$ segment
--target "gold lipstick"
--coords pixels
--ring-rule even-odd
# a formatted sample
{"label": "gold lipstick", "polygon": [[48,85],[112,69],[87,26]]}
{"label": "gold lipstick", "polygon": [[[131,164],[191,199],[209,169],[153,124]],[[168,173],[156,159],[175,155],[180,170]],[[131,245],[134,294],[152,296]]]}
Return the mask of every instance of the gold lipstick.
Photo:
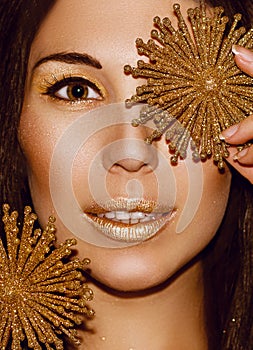
{"label": "gold lipstick", "polygon": [[110,238],[116,240],[131,243],[144,241],[152,237],[169,221],[174,217],[176,212],[175,208],[168,207],[168,206],[159,204],[154,201],[134,199],[126,199],[122,198],[118,200],[113,200],[103,204],[104,205],[93,205],[91,210],[87,210],[84,214],[84,218],[92,224],[97,229]]}

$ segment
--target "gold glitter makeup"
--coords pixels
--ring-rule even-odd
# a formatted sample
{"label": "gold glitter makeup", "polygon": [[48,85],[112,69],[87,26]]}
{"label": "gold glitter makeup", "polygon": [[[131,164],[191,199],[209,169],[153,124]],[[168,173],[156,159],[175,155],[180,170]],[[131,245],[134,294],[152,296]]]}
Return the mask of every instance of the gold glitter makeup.
{"label": "gold glitter makeup", "polygon": [[86,64],[85,58],[80,62],[79,56],[83,57],[83,54],[70,52],[66,54],[58,53],[41,58],[34,66],[29,80],[35,97],[58,108],[62,108],[63,111],[74,111],[87,110],[98,107],[106,101],[108,100],[108,93],[104,85],[104,80],[103,75],[100,70],[101,66],[94,67],[93,64]]}
{"label": "gold glitter makeup", "polygon": [[71,102],[95,100],[102,101],[104,97],[99,86],[88,79],[84,76],[77,76],[70,74],[66,75],[61,73],[60,77],[53,75],[51,77],[51,81],[43,78],[43,83],[39,86],[39,90],[42,95],[46,95],[50,97],[55,100],[62,100]]}
{"label": "gold glitter makeup", "polygon": [[253,79],[239,70],[234,61],[232,50],[232,45],[236,44],[249,48],[253,48],[253,28],[246,33],[245,27],[237,27],[241,17],[240,13],[235,15],[233,23],[226,36],[228,18],[224,16],[222,7],[214,7],[212,19],[206,15],[206,6],[204,0],[200,0],[200,6],[193,9],[188,9],[190,29],[182,16],[179,4],[174,4],[174,10],[178,20],[178,29],[174,29],[168,17],[162,20],[158,17],[154,17],[154,24],[157,29],[151,31],[151,38],[146,44],[139,38],[135,41],[139,54],[149,58],[149,63],[139,59],[135,68],[128,65],[124,67],[125,73],[130,74],[134,77],[139,77],[147,79],[147,84],[137,87],[136,94],[126,101],[127,106],[140,102],[144,102],[148,104],[137,119],[133,120],[133,126],[143,124],[152,119],[157,129],[145,141],[149,143],[165,134],[166,140],[169,144],[169,149],[172,154],[171,161],[173,165],[177,164],[179,158],[185,159],[187,147],[190,143],[194,160],[205,160],[212,157],[219,169],[224,169],[224,159],[229,155],[227,143],[219,138],[220,133],[230,126],[239,122],[253,112]]}
{"label": "gold glitter makeup", "polygon": [[72,253],[70,247],[76,244],[74,239],[68,240],[61,244],[58,248],[52,249],[56,229],[54,223],[54,218],[50,217],[46,228],[43,232],[39,229],[33,230],[34,221],[38,218],[31,211],[31,207],[26,207],[24,211],[24,221],[21,234],[19,234],[18,215],[17,211],[9,214],[9,206],[4,204],[3,209],[4,214],[3,219],[5,229],[7,250],[0,238],[0,264],[1,268],[0,281],[0,349],[6,349],[8,345],[14,350],[22,350],[21,342],[25,341],[30,349],[40,349],[43,343],[48,350],[53,349],[64,350],[63,343],[57,334],[65,334],[75,343],[80,344],[74,326],[81,323],[81,314],[91,317],[95,312],[87,306],[86,302],[92,299],[93,294],[90,288],[85,284],[81,271],[86,269],[89,260],[80,261],[77,259],[66,262],[66,258]]}
{"label": "gold glitter makeup", "polygon": [[139,199],[130,199],[120,198],[117,200],[112,200],[107,202],[102,205],[94,205],[88,210],[83,213],[83,217],[102,233],[108,237],[114,240],[130,243],[144,241],[152,237],[158,233],[164,225],[169,223],[175,217],[177,209],[167,205],[163,205],[154,201]]}
{"label": "gold glitter makeup", "polygon": [[90,78],[90,77],[72,69],[72,73],[68,68],[63,71],[58,72],[56,69],[53,73],[48,74],[43,72],[35,75],[33,82],[36,91],[44,98],[49,102],[68,108],[76,108],[78,109],[92,106],[97,107],[107,98],[107,93],[102,85],[95,80]]}

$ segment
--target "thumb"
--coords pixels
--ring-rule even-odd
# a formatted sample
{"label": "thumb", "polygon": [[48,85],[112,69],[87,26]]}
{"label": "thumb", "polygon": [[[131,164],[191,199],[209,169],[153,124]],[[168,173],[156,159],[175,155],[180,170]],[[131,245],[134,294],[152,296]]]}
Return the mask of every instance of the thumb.
{"label": "thumb", "polygon": [[235,61],[238,67],[245,73],[253,77],[253,52],[250,50],[238,45],[233,45],[232,50],[235,56]]}

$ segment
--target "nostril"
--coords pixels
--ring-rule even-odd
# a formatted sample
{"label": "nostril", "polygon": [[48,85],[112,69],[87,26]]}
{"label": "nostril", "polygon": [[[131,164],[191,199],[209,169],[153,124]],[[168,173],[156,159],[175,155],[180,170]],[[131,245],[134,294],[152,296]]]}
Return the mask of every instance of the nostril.
{"label": "nostril", "polygon": [[146,170],[150,169],[150,171],[152,170],[147,164],[142,161],[136,160],[137,159],[126,158],[128,159],[123,159],[114,164],[113,167],[120,167],[126,170],[127,171],[131,172],[135,172],[140,171],[142,167],[148,168]]}

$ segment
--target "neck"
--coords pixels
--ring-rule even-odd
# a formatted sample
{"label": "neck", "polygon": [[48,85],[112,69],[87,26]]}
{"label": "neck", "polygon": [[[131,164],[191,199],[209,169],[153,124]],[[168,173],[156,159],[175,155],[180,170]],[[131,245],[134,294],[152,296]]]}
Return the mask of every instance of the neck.
{"label": "neck", "polygon": [[187,350],[194,347],[195,350],[203,350],[207,349],[207,339],[205,331],[205,326],[203,304],[203,292],[202,271],[199,261],[185,270],[172,280],[161,286],[149,291],[145,293],[137,293],[125,294],[108,292],[95,284],[91,286],[95,292],[94,305],[92,305],[96,312],[95,318],[87,323],[88,330],[82,334],[82,346],[80,350],[84,349],[91,350],[143,350],[163,350],[167,349],[180,350]]}

